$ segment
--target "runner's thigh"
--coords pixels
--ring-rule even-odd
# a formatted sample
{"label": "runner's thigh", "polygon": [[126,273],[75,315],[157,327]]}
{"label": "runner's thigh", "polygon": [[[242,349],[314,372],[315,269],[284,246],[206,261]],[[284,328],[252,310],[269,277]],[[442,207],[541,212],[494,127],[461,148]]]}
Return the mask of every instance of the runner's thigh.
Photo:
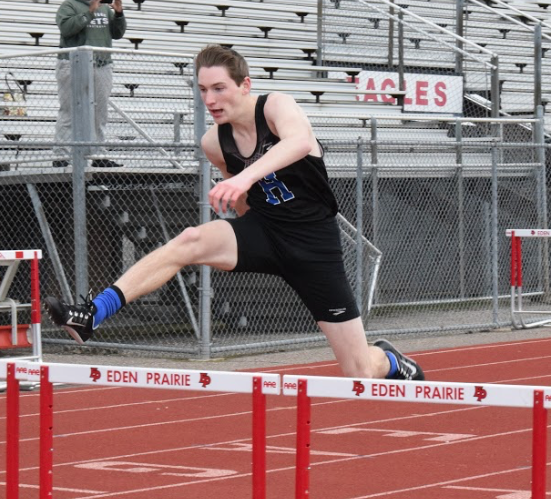
{"label": "runner's thigh", "polygon": [[182,233],[197,243],[197,255],[194,263],[208,265],[223,270],[233,270],[237,263],[237,242],[234,231],[229,223],[224,220],[215,220],[199,226],[187,229]]}

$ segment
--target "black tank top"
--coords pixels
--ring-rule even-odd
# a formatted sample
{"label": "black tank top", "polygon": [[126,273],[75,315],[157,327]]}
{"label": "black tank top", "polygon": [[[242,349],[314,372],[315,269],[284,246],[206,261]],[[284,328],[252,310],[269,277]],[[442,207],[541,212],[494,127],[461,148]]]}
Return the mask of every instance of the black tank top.
{"label": "black tank top", "polygon": [[[298,161],[267,176],[254,184],[249,191],[247,201],[251,209],[272,220],[284,221],[307,222],[320,221],[335,216],[338,210],[336,199],[329,185],[326,168],[322,158],[308,155]],[[269,130],[264,114],[264,108],[268,95],[258,96],[255,111],[257,142],[254,152],[248,157],[241,156],[234,139],[231,123],[218,126],[218,136],[228,173],[236,175],[263,155],[281,140]]]}

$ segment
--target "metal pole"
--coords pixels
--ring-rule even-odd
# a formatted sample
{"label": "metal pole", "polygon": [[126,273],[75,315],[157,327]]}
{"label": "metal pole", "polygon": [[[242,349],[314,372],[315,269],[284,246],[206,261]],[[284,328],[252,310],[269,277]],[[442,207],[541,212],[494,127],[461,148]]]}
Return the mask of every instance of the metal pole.
{"label": "metal pole", "polygon": [[463,46],[464,24],[463,12],[464,6],[464,0],[456,0],[456,33],[459,37],[456,41],[456,46],[458,50],[455,51],[456,57],[455,65],[456,67],[456,74],[463,74]]}
{"label": "metal pole", "polygon": [[[174,114],[173,128],[174,132],[174,144],[181,144],[181,125],[184,113],[181,111],[175,111]],[[182,149],[176,146],[173,153],[177,156],[181,155]]]}
{"label": "metal pole", "polygon": [[362,287],[363,281],[363,246],[362,242],[363,228],[363,171],[362,144],[362,140],[359,136],[357,143],[357,164],[356,187],[356,290],[356,300],[359,311],[362,311],[362,299],[363,291]]}
{"label": "metal pole", "polygon": [[[498,311],[499,307],[498,298],[498,201],[498,174],[497,170],[501,151],[497,149],[496,145],[493,145],[491,149],[492,172],[491,187],[491,265],[492,287],[492,319],[495,325],[498,323]],[[499,118],[500,108],[499,64],[498,56],[494,56],[491,61],[494,67],[491,72],[491,107],[491,117],[497,120]],[[500,139],[501,133],[500,125],[494,122],[492,126],[492,134],[496,141]]]}
{"label": "metal pole", "polygon": [[323,10],[324,12],[323,6],[324,0],[318,0],[317,5],[317,53],[316,62],[319,67],[323,64]]}
{"label": "metal pole", "polygon": [[389,10],[390,16],[389,20],[388,35],[388,67],[392,69],[394,60],[393,56],[394,50],[394,7],[390,5]]}
{"label": "metal pole", "polygon": [[[70,54],[71,66],[72,118],[73,142],[95,142],[94,110],[93,51],[84,47],[80,47]],[[90,154],[90,146],[75,146],[73,150],[73,194],[74,228],[75,274],[75,290],[76,296],[85,296],[89,290],[88,279],[88,263],[86,217],[86,201],[85,170],[87,163],[86,156]]]}
{"label": "metal pole", "polygon": [[[545,132],[544,111],[543,106],[538,105],[536,109],[536,116],[537,120],[534,127],[535,133],[534,139],[536,150],[537,163],[539,163],[539,175],[536,176],[538,187],[537,191],[538,199],[538,220],[540,228],[544,229],[548,229],[547,202],[546,189],[547,191],[545,151],[544,147],[545,143]],[[544,294],[543,298],[545,302],[551,301],[551,293],[549,255],[549,242],[548,238],[540,238],[541,247],[541,251],[542,273],[541,271],[542,285]]]}
{"label": "metal pole", "polygon": [[[399,17],[398,36],[398,54],[399,58],[398,65],[398,69],[399,91],[405,91],[404,74],[404,33],[403,16],[403,12],[401,9],[398,16]],[[403,108],[404,104],[404,95],[400,95],[398,98],[398,105]]]}
{"label": "metal pole", "polygon": [[372,167],[371,171],[372,185],[372,206],[373,218],[372,222],[373,226],[373,243],[377,248],[379,245],[378,237],[379,217],[379,192],[378,171],[377,167],[378,163],[377,146],[377,122],[375,118],[371,118],[371,159]]}
{"label": "metal pole", "polygon": [[378,164],[378,154],[377,156],[378,148],[377,139],[378,135],[377,120],[375,117],[371,117],[370,121],[371,129],[371,160],[372,164]]}
{"label": "metal pole", "polygon": [[500,102],[501,98],[500,94],[499,73],[499,60],[497,56],[493,56],[491,60],[492,65],[494,66],[491,71],[491,97],[492,95],[491,104],[492,105],[491,112],[491,117],[495,119],[499,117],[500,109]]}
{"label": "metal pole", "polygon": [[460,295],[463,299],[466,291],[465,278],[465,220],[464,181],[462,165],[462,129],[461,122],[458,120],[455,125],[455,131],[457,146],[456,160],[457,164],[457,177],[458,199],[458,217],[459,257],[459,273]]}
{"label": "metal pole", "polygon": [[[199,202],[200,208],[200,223],[205,224],[211,220],[211,209],[208,200],[208,195],[211,188],[211,173],[210,164],[207,160],[200,146],[200,141],[206,130],[205,117],[205,111],[196,79],[193,84],[194,106],[194,130],[196,149],[196,157],[199,161],[201,181],[201,193]],[[200,341],[200,356],[204,359],[209,359],[211,354],[211,303],[212,299],[211,278],[211,267],[202,265],[200,275],[200,330],[201,334]]]}
{"label": "metal pole", "polygon": [[491,237],[492,231],[491,208],[491,203],[483,200],[482,207],[484,225],[483,229],[485,254],[486,258],[484,263],[485,275],[484,274],[485,282],[485,288],[484,293],[488,295],[492,300],[492,244]]}
{"label": "metal pole", "polygon": [[542,32],[541,23],[537,23],[534,27],[534,108],[537,114],[538,106],[541,106],[542,102]]}
{"label": "metal pole", "polygon": [[498,177],[497,173],[498,155],[497,147],[495,145],[491,147],[492,169],[492,175],[491,196],[492,200],[491,221],[491,254],[492,276],[492,305],[493,315],[492,319],[494,324],[498,324],[498,309],[499,305],[498,300]]}

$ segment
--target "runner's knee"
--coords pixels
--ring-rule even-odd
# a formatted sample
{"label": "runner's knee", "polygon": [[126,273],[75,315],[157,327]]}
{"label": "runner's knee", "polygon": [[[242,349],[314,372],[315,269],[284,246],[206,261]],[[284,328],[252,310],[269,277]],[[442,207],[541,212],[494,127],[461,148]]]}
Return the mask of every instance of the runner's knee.
{"label": "runner's knee", "polygon": [[200,229],[196,227],[188,227],[171,241],[168,244],[173,246],[176,255],[181,255],[187,261],[191,260],[194,261],[197,256],[201,254],[201,243],[202,241]]}

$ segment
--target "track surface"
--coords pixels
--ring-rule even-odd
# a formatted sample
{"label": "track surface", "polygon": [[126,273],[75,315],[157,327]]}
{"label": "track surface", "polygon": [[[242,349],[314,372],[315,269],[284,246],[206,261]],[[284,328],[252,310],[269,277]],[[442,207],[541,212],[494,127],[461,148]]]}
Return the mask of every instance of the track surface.
{"label": "track surface", "polygon": [[[251,474],[251,399],[249,395],[184,392],[165,390],[75,386],[56,389],[54,397],[54,499],[122,498],[127,499],[244,499],[252,497]],[[379,497],[398,499],[530,499],[532,427],[531,410],[451,405],[312,399],[311,499],[363,499]],[[535,339],[409,354],[422,364],[428,380],[551,386],[551,339]],[[267,486],[269,499],[293,499],[294,495],[296,400],[288,396],[267,396],[268,465]],[[38,498],[38,393],[23,393],[21,399],[21,499]],[[285,374],[338,376],[338,368],[334,362],[255,370]],[[0,497],[5,497],[6,407],[4,393],[0,398]],[[547,448],[551,453],[551,431]]]}

